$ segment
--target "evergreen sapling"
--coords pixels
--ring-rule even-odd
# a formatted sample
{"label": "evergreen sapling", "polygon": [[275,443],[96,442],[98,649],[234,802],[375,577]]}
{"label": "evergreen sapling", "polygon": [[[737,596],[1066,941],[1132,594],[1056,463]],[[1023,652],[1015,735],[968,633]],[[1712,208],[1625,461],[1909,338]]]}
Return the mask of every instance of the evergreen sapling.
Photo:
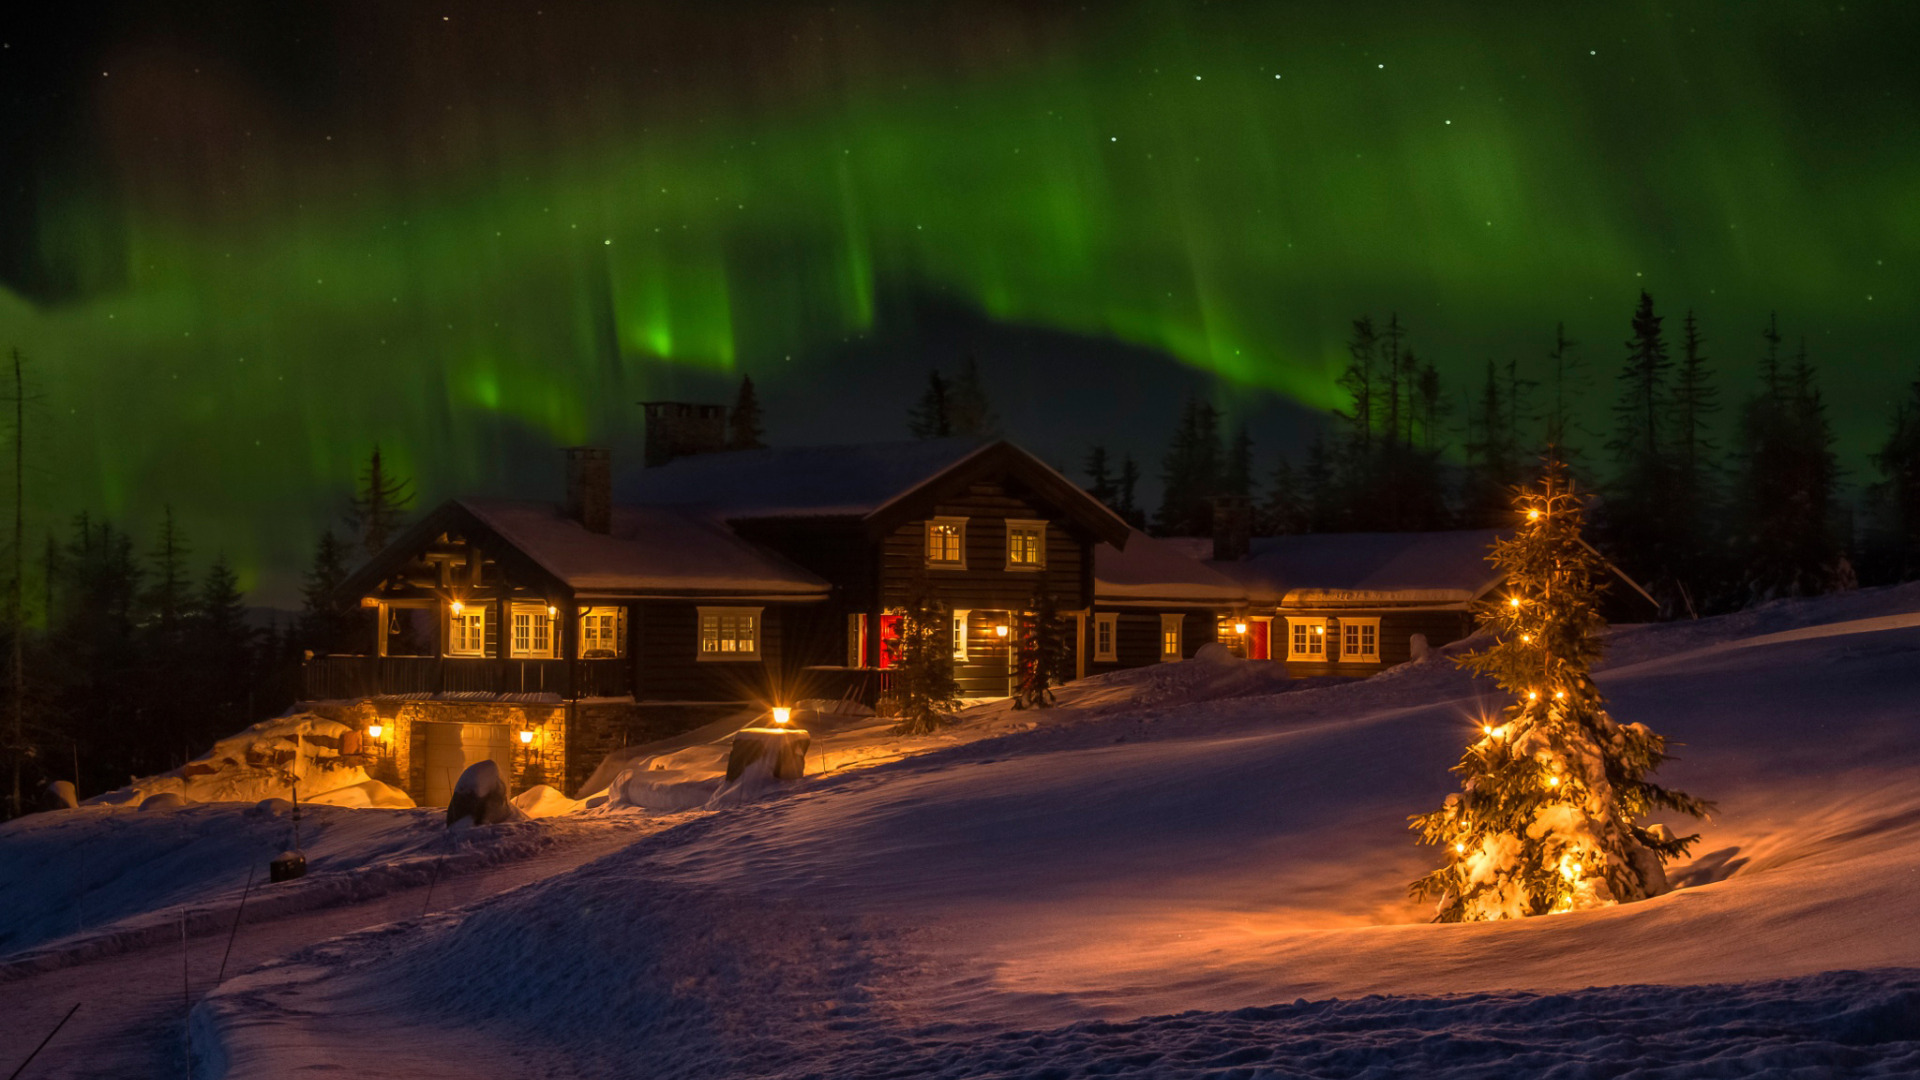
{"label": "evergreen sapling", "polygon": [[1487,719],[1455,769],[1463,787],[1438,810],[1411,819],[1423,842],[1440,847],[1446,864],[1411,884],[1411,894],[1436,899],[1436,921],[1480,921],[1555,913],[1640,900],[1666,891],[1664,861],[1684,855],[1699,836],[1676,837],[1665,825],[1644,823],[1648,814],[1663,809],[1703,818],[1711,805],[1647,779],[1668,756],[1666,739],[1638,724],[1620,724],[1610,717],[1589,671],[1601,655],[1604,620],[1598,612],[1600,558],[1582,537],[1586,500],[1574,490],[1561,463],[1550,460],[1542,479],[1517,497],[1520,522],[1513,537],[1496,542],[1489,560],[1507,574],[1505,594],[1480,606],[1479,625],[1496,637],[1493,646],[1460,658],[1461,666],[1492,679],[1515,700],[1495,719]]}

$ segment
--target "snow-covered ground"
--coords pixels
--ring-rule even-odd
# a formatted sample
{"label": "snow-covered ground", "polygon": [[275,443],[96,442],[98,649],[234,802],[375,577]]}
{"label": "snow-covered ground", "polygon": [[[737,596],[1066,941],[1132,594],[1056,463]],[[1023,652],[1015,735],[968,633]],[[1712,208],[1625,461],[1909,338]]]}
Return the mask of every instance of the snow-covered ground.
{"label": "snow-covered ground", "polygon": [[[1912,587],[1788,604],[1703,623],[1622,629],[1602,683],[1619,718],[1645,722],[1683,744],[1660,778],[1720,804],[1674,893],[1641,904],[1504,924],[1434,926],[1403,891],[1433,856],[1413,843],[1405,818],[1439,803],[1477,715],[1496,700],[1441,660],[1404,666],[1362,683],[1283,686],[1252,665],[1187,663],[1087,681],[1044,714],[989,707],[905,757],[869,723],[815,741],[825,775],[753,802],[727,801],[579,868],[451,914],[348,936],[230,979],[194,1011],[198,1076],[284,1076],[311,1065],[363,1076],[1387,1075],[1920,1075],[1920,592]],[[691,746],[657,770],[666,786],[706,784],[714,748]]]}

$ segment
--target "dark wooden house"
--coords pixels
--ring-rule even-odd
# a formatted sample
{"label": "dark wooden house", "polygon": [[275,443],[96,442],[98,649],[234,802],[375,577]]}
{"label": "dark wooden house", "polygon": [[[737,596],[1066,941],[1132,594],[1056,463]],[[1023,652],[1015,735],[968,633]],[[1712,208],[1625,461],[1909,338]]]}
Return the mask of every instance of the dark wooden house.
{"label": "dark wooden house", "polygon": [[985,699],[1010,693],[1019,618],[1045,598],[1083,623],[1095,600],[1094,548],[1127,546],[1125,523],[1059,473],[1009,442],[941,441],[673,455],[614,484],[605,450],[569,450],[565,503],[459,499],[436,507],[344,585],[373,616],[368,648],[360,655],[313,657],[307,665],[307,695],[353,713],[372,735],[393,779],[424,802],[441,802],[464,765],[488,756],[500,761],[516,788],[540,781],[575,788],[612,748],[670,735],[716,717],[820,696],[871,701],[887,687],[889,621],[915,596],[931,599],[952,611],[955,670],[964,695]]}

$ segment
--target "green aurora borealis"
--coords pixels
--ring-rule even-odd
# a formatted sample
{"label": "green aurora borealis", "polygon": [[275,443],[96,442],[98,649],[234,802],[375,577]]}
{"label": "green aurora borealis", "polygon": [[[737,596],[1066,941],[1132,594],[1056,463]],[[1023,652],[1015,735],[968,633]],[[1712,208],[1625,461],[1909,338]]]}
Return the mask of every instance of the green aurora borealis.
{"label": "green aurora borealis", "polygon": [[[819,441],[854,428],[891,438],[925,361],[905,354],[886,389],[848,387],[849,417],[783,416],[782,401],[818,401],[847,340],[887,332],[900,297],[934,296],[994,321],[1140,346],[1212,375],[1228,409],[1331,405],[1348,320],[1396,308],[1458,391],[1489,357],[1536,362],[1560,319],[1594,368],[1598,419],[1637,289],[1650,289],[1675,328],[1686,306],[1699,310],[1731,401],[1742,395],[1769,308],[1821,363],[1848,462],[1856,468],[1919,364],[1913,303],[1920,243],[1920,97],[1907,52],[1920,35],[1910,4],[1726,4],[1150,4],[1085,10],[1028,5],[664,8],[348,5],[292,16],[140,12],[39,63],[66,101],[60,127],[14,164],[27,222],[0,293],[0,345],[18,345],[34,363],[35,532],[85,506],[145,533],[162,503],[177,507],[201,555],[224,548],[278,600],[375,439],[417,476],[426,498],[518,486],[553,471],[537,447],[637,435],[639,398],[716,391],[712,372],[753,374],[770,406],[773,436]],[[1064,398],[1059,430],[1012,432],[1063,463],[1094,438],[1125,443],[1152,463],[1165,428],[1112,434]],[[0,65],[29,63],[62,28],[8,26]],[[1143,407],[1174,416],[1162,376],[1142,372]]]}

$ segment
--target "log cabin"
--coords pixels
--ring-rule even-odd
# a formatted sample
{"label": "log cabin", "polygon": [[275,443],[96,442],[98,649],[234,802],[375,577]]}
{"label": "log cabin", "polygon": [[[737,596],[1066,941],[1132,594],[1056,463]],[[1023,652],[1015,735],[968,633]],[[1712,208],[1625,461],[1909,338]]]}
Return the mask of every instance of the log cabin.
{"label": "log cabin", "polygon": [[724,717],[817,697],[873,701],[886,690],[892,613],[922,595],[952,612],[955,676],[969,700],[1011,693],[1019,619],[1046,598],[1084,633],[1095,595],[1094,547],[1123,550],[1131,536],[1123,521],[1055,470],[1011,443],[952,439],[893,444],[713,452],[686,434],[706,416],[647,402],[675,421],[673,445],[647,448],[652,465],[614,483],[609,453],[600,447],[568,449],[564,502],[455,499],[434,508],[351,576],[342,589],[371,614],[368,647],[358,655],[310,657],[306,665],[306,697],[368,731],[386,777],[426,804],[442,804],[467,763],[493,757],[516,790],[541,782],[576,791],[610,751],[674,735]]}

